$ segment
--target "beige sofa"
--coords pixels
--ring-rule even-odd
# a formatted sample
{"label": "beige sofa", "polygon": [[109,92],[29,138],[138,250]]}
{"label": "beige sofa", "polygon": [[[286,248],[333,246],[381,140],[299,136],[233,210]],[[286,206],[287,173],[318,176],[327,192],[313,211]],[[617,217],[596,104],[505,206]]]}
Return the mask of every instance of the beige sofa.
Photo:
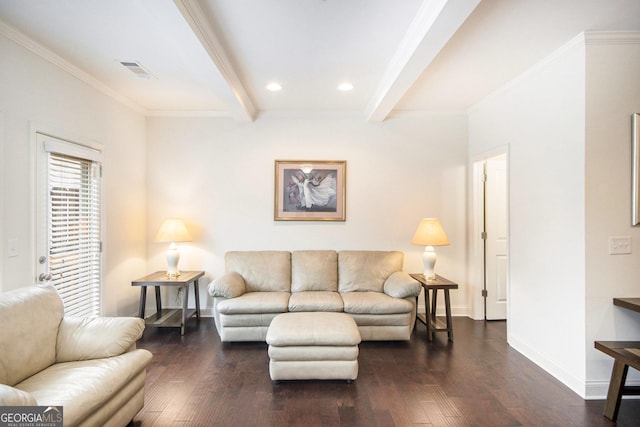
{"label": "beige sofa", "polygon": [[225,273],[209,284],[209,293],[213,297],[215,324],[222,341],[264,341],[272,319],[279,314],[289,312],[328,311],[348,313],[353,317],[363,340],[409,340],[415,323],[416,299],[421,289],[420,284],[403,271],[404,253],[396,251],[353,251],[311,250],[307,251],[243,251],[229,252],[225,255]]}
{"label": "beige sofa", "polygon": [[144,320],[136,318],[63,318],[63,304],[54,286],[30,286],[3,293],[0,299],[0,406],[62,406],[64,426],[126,426],[143,406],[146,369],[152,357],[150,352],[135,348],[135,343],[141,336],[144,329]]}

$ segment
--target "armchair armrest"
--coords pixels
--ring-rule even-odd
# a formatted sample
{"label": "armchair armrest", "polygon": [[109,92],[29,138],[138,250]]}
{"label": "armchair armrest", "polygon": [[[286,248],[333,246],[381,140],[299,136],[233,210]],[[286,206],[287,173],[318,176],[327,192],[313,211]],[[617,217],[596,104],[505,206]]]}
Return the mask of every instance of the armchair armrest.
{"label": "armchair armrest", "polygon": [[101,317],[97,318],[63,318],[59,327],[56,346],[56,362],[76,361],[112,357],[122,354],[134,348],[137,340],[141,338],[145,325],[143,319],[131,317]]}
{"label": "armchair armrest", "polygon": [[218,278],[212,281],[209,285],[208,291],[211,296],[215,297],[234,298],[246,293],[246,286],[243,278],[238,272],[227,272]]}
{"label": "armchair armrest", "polygon": [[17,389],[8,385],[0,384],[0,406],[34,406],[38,404],[35,398],[29,393],[25,391]]}
{"label": "armchair armrest", "polygon": [[416,297],[420,294],[421,288],[420,283],[411,277],[408,273],[399,271],[400,272],[395,272],[389,276],[385,282],[383,287],[384,293],[392,297],[399,298]]}

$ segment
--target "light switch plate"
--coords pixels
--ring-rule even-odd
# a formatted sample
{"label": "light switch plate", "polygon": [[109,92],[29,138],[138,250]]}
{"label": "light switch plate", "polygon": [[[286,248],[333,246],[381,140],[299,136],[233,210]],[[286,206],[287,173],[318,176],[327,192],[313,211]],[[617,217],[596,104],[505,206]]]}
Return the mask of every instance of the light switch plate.
{"label": "light switch plate", "polygon": [[631,236],[619,236],[617,237],[609,237],[609,255],[622,254],[632,254],[631,245]]}

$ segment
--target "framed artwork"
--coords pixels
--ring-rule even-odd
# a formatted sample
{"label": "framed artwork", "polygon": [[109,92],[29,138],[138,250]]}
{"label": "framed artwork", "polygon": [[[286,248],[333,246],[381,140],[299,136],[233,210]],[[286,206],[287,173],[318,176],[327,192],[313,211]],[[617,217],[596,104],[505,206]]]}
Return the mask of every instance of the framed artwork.
{"label": "framed artwork", "polygon": [[346,221],[346,161],[284,160],[275,160],[275,196],[274,219],[278,221]]}

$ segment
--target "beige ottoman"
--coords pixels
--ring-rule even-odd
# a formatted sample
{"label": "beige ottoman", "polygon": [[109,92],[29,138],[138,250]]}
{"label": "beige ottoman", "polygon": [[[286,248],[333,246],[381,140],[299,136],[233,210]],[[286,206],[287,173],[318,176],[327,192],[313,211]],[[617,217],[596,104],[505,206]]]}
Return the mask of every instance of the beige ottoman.
{"label": "beige ottoman", "polygon": [[349,314],[330,312],[291,312],[276,316],[272,321],[267,332],[266,341],[269,345],[268,353],[270,358],[269,370],[272,381],[319,379],[328,380],[343,379],[349,381],[356,380],[358,373],[358,344],[362,341],[354,319]]}

